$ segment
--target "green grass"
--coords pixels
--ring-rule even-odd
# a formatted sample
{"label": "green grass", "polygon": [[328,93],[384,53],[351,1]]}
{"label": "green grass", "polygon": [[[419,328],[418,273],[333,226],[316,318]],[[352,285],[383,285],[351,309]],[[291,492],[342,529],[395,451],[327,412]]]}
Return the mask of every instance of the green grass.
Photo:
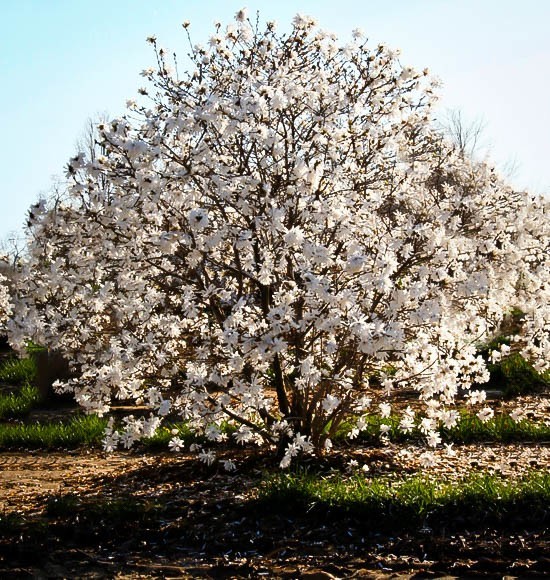
{"label": "green grass", "polygon": [[[509,399],[522,395],[539,393],[550,388],[550,370],[540,374],[523,356],[516,352],[512,352],[509,356],[504,357],[501,361],[494,363],[487,362],[490,375],[489,381],[479,386],[487,390],[499,390],[503,393],[504,397]],[[517,310],[511,313],[515,320],[509,333],[497,337],[487,344],[479,347],[478,351],[485,361],[489,361],[491,351],[500,350],[501,345],[512,346],[510,335],[520,331],[521,325],[520,320],[524,314]]]}
{"label": "green grass", "polygon": [[537,372],[531,364],[527,361],[518,353],[513,353],[497,364],[489,364],[488,369],[490,373],[490,381],[480,386],[484,389],[490,389],[501,390],[506,398],[513,398],[521,395],[538,393],[546,389],[550,388],[550,372],[542,373]]}
{"label": "green grass", "polygon": [[0,395],[0,419],[9,418],[15,418],[24,416],[28,414],[30,410],[38,405],[40,401],[40,395],[36,387],[26,384],[16,393],[12,393],[5,395]]}
{"label": "green grass", "polygon": [[[93,415],[88,416],[78,415],[68,420],[45,423],[0,423],[0,450],[29,449],[55,450],[89,446],[96,447],[101,445],[107,420]],[[465,413],[455,428],[441,430],[443,441],[458,443],[489,442],[550,441],[550,426],[525,420],[516,423],[506,415],[500,415],[484,423],[474,415]],[[142,440],[139,445],[149,451],[167,450],[169,441],[173,438],[172,429],[178,429],[178,436],[183,439],[186,445],[195,442],[204,443],[204,436],[195,434],[186,424],[180,422],[161,427],[154,436]],[[383,423],[391,425],[390,435],[393,440],[399,442],[423,439],[421,434],[418,430],[408,435],[398,431],[398,417],[383,419],[376,416],[368,417],[368,427],[358,437],[363,444],[378,444],[380,440],[380,425]],[[33,403],[34,391],[28,386],[28,395],[22,396],[27,392],[24,388],[20,394],[0,398],[0,417],[16,414],[18,410],[22,415]],[[345,439],[348,426],[336,439]]]}
{"label": "green grass", "polygon": [[302,471],[293,473],[269,475],[263,482],[260,488],[259,502],[261,510],[280,509],[295,514],[317,513],[329,517],[346,514],[368,525],[373,524],[378,529],[394,529],[413,528],[426,525],[445,526],[453,523],[478,525],[505,524],[516,521],[521,525],[527,521],[541,525],[549,518],[548,507],[550,503],[550,474],[546,472],[533,472],[526,478],[514,481],[487,474],[475,475],[460,483],[447,483],[419,476],[394,480],[381,477],[370,479],[358,476],[345,477],[341,475],[327,476]]}
{"label": "green grass", "polygon": [[455,428],[449,429],[441,428],[441,434],[444,441],[462,444],[481,442],[499,442],[506,443],[526,441],[537,442],[550,441],[550,426],[540,422],[535,422],[527,420],[515,421],[507,414],[499,414],[484,423],[475,414],[463,412]]}
{"label": "green grass", "polygon": [[13,358],[8,358],[0,367],[0,382],[19,387],[17,390],[8,394],[0,394],[0,419],[9,418],[15,418],[25,416],[29,411],[40,403],[40,395],[38,390],[32,384],[36,377],[36,364],[32,358],[25,358],[21,359]]}
{"label": "green grass", "polygon": [[[0,451],[23,449],[43,450],[70,449],[89,446],[94,447],[101,446],[104,436],[104,431],[108,420],[94,415],[77,415],[68,420],[51,422],[40,422],[29,424],[20,422],[0,423]],[[186,423],[178,422],[159,428],[155,435],[141,440],[138,446],[149,451],[168,451],[168,444],[173,437],[172,429],[177,429],[179,437],[188,445],[194,442],[203,444],[206,440],[204,436],[193,432]],[[0,398],[0,419],[3,401],[19,400],[14,396]]]}
{"label": "green grass", "polygon": [[[96,447],[101,446],[104,436],[104,431],[108,420],[94,415],[77,415],[68,420],[51,422],[39,422],[30,424],[22,423],[0,423],[0,451],[24,449],[41,450],[57,450],[72,449],[80,447]],[[169,441],[174,437],[170,430],[177,428],[179,432],[178,436],[185,441],[186,445],[195,442],[205,442],[205,437],[196,434],[184,423],[176,423],[160,428],[154,436],[140,440],[139,446],[150,451],[167,450]],[[0,410],[2,400],[0,398]]]}
{"label": "green grass", "polygon": [[[149,450],[166,450],[170,441],[174,436],[171,430],[178,430],[177,436],[181,438],[187,446],[192,443],[204,443],[208,441],[204,434],[193,431],[186,422],[171,422],[159,428],[156,434],[151,437],[143,439],[140,443]],[[230,441],[232,435],[236,430],[236,426],[228,422],[223,422],[220,426],[221,432],[227,435]]]}
{"label": "green grass", "polygon": [[140,443],[147,449],[152,451],[157,450],[167,451],[170,440],[175,436],[171,433],[173,429],[178,429],[178,436],[187,444],[195,442],[203,442],[204,438],[197,436],[189,427],[186,423],[182,422],[177,423],[173,423],[160,427],[152,437],[144,438]]}
{"label": "green grass", "polygon": [[[550,441],[550,426],[543,423],[526,420],[516,422],[507,414],[498,414],[486,422],[481,421],[474,413],[463,411],[455,428],[449,429],[442,427],[440,431],[443,441],[460,444],[480,442],[498,442],[507,443],[523,441],[536,442]],[[367,417],[367,428],[357,437],[364,443],[376,444],[380,439],[380,425],[386,425],[390,427],[388,435],[391,440],[396,442],[415,441],[421,441],[424,437],[417,427],[409,434],[401,432],[399,428],[399,418],[396,414],[386,418],[372,415]],[[345,439],[352,427],[352,423],[347,423],[335,439],[340,440]]]}
{"label": "green grass", "polygon": [[31,358],[26,358],[20,359],[14,358],[10,358],[3,363],[0,368],[0,381],[12,385],[21,385],[31,383],[36,377],[36,362]]}
{"label": "green grass", "polygon": [[99,446],[103,438],[107,420],[93,415],[87,416],[77,416],[66,422],[61,422],[26,424],[18,423],[0,424],[0,450],[27,449],[39,449],[43,450],[70,449],[85,446]]}
{"label": "green grass", "polygon": [[[491,526],[522,529],[526,526],[540,530],[549,524],[550,473],[535,471],[521,479],[511,480],[485,473],[474,475],[455,483],[423,477],[376,477],[369,479],[359,476],[345,476],[339,473],[326,475],[300,470],[289,473],[264,474],[256,480],[257,497],[241,505],[242,515],[262,513],[263,517],[308,519],[313,527],[318,522],[344,522],[354,527],[379,532],[401,532],[409,530],[436,530],[477,529]],[[156,529],[159,522],[178,522],[186,526],[187,505],[158,497],[148,498],[136,497],[129,493],[118,497],[100,497],[71,494],[57,494],[50,497],[40,518],[27,520],[11,515],[0,517],[0,534],[18,534],[25,525],[47,534],[64,532],[91,536],[101,529],[127,531],[135,526]]]}

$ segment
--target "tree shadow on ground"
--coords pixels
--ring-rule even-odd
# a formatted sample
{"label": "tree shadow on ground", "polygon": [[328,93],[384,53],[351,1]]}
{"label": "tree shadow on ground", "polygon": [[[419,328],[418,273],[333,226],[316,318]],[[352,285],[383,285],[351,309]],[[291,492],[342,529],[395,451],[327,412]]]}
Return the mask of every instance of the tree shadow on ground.
{"label": "tree shadow on ground", "polygon": [[[395,502],[368,509],[358,505],[334,506],[302,497],[291,498],[276,494],[258,499],[256,491],[271,463],[265,456],[248,454],[235,476],[191,461],[162,461],[109,476],[91,478],[81,492],[43,496],[43,509],[31,514],[12,515],[0,521],[0,575],[7,579],[12,574],[44,573],[49,577],[112,577],[118,574],[146,574],[150,577],[249,577],[294,578],[309,569],[346,578],[363,571],[425,575],[445,573],[467,576],[501,574],[544,576],[550,569],[550,561],[546,555],[548,510],[527,498],[492,511],[488,506],[460,504],[447,506],[427,522],[418,521]],[[319,465],[321,472],[329,466]]]}

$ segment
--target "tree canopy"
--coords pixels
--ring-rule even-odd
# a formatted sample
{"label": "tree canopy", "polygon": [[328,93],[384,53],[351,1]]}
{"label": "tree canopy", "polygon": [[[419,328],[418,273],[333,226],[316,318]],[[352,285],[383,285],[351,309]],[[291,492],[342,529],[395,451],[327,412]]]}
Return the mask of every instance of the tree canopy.
{"label": "tree canopy", "polygon": [[[428,74],[401,65],[397,53],[382,45],[371,47],[358,30],[344,46],[306,17],[296,16],[290,33],[279,33],[274,23],[252,23],[241,10],[232,25],[217,27],[207,46],[190,45],[191,68],[183,74],[170,67],[169,57],[152,37],[159,68],[143,71],[150,84],[124,116],[99,126],[101,156],[76,155],[67,166],[70,185],[64,199],[34,208],[28,257],[20,271],[16,313],[10,324],[12,340],[21,345],[29,338],[66,355],[75,376],[58,387],[72,392],[87,410],[104,413],[117,398],[150,407],[150,417],[128,418],[122,430],[113,424],[106,437],[106,448],[127,445],[154,431],[166,417],[180,416],[214,442],[227,436],[220,426],[226,420],[236,425],[235,440],[278,446],[283,467],[298,453],[330,448],[330,441],[343,421],[352,418],[360,431],[367,412],[388,414],[394,393],[413,387],[426,408],[422,426],[430,446],[439,444],[438,425],[456,422],[455,398],[464,389],[474,404],[484,397],[470,385],[488,380],[486,363],[476,348],[494,336],[513,306],[525,313],[520,348],[541,369],[549,347],[549,202],[509,188],[488,165],[466,158],[435,129],[430,111],[436,95]],[[402,416],[401,429],[410,429],[415,414],[409,408]],[[202,459],[211,462],[214,452],[203,448]]]}

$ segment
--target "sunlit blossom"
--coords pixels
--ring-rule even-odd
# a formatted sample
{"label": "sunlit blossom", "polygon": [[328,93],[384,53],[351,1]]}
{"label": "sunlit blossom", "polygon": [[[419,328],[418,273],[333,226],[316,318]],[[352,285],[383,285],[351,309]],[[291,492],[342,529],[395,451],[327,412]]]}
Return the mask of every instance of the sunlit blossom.
{"label": "sunlit blossom", "polygon": [[477,413],[477,417],[483,422],[485,422],[489,420],[494,417],[494,411],[490,408],[485,406],[482,410]]}
{"label": "sunlit blossom", "polygon": [[429,468],[434,467],[437,463],[437,459],[434,453],[426,451],[422,453],[419,457],[419,462],[421,467],[424,468]]}
{"label": "sunlit blossom", "polygon": [[180,437],[176,436],[170,440],[170,441],[168,446],[171,451],[177,452],[181,451],[184,447],[185,443]]}

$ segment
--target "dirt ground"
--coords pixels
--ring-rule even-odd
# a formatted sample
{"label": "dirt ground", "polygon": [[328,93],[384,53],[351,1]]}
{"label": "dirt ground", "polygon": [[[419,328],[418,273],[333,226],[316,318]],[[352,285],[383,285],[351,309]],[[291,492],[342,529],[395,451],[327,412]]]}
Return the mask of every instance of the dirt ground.
{"label": "dirt ground", "polygon": [[[240,467],[234,475],[202,466],[190,455],[81,452],[60,453],[4,453],[0,455],[0,511],[5,521],[19,517],[27,523],[0,538],[0,578],[362,578],[549,577],[550,557],[547,529],[527,530],[511,522],[509,529],[422,530],[416,533],[380,534],[372,524],[366,526],[352,517],[337,518],[315,510],[310,514],[260,513],[254,501],[257,483],[266,465],[266,457],[240,454]],[[434,476],[469,470],[491,468],[513,477],[534,464],[550,465],[550,447],[541,445],[473,446],[460,447],[459,452],[470,460],[446,463],[444,459],[433,470]],[[108,517],[85,511],[83,505],[94,501],[111,502],[129,495],[142,506],[169,506],[168,515],[150,520],[146,513],[127,518],[122,526]],[[396,448],[357,448],[354,455],[375,474],[395,469],[400,459]]]}

